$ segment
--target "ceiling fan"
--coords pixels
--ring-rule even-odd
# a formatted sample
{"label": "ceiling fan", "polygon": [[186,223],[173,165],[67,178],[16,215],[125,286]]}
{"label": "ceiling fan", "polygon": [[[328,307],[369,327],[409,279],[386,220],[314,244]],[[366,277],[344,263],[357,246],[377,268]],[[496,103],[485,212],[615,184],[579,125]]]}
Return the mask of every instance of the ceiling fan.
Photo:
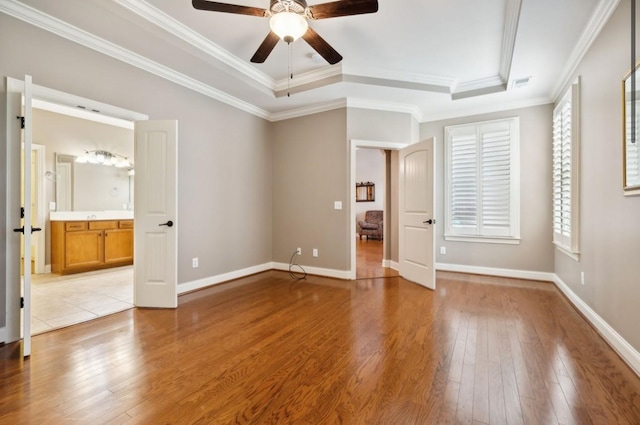
{"label": "ceiling fan", "polygon": [[270,24],[271,30],[250,60],[255,63],[263,63],[269,55],[277,43],[281,39],[288,44],[301,37],[329,63],[333,65],[341,61],[343,57],[308,25],[307,19],[313,20],[378,12],[378,0],[343,0],[307,6],[306,0],[270,0],[270,8],[266,9],[218,2],[206,0],[192,0],[194,9],[247,15],[270,18]]}

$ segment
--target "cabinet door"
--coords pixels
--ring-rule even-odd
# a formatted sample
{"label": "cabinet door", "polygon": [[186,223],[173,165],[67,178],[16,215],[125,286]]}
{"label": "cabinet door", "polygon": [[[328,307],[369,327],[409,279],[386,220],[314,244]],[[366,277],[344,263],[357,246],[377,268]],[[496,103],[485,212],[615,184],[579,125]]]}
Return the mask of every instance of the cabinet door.
{"label": "cabinet door", "polygon": [[112,263],[133,262],[133,229],[113,229],[105,231],[104,254],[104,260],[106,264]]}
{"label": "cabinet door", "polygon": [[65,259],[65,268],[80,268],[93,266],[102,264],[104,256],[103,230],[87,230],[85,231],[79,231],[67,232],[65,235],[66,254]]}

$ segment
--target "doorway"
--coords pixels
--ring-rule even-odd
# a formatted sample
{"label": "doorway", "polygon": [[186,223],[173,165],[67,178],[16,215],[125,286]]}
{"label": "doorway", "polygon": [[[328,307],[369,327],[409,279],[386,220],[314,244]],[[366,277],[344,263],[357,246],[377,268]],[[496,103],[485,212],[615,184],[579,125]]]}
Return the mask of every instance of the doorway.
{"label": "doorway", "polygon": [[[351,139],[350,153],[351,170],[350,174],[351,188],[351,209],[352,215],[350,232],[351,238],[351,258],[350,279],[356,279],[362,277],[375,277],[398,276],[397,270],[391,266],[395,264],[391,259],[391,227],[393,222],[391,214],[391,151],[401,149],[407,145],[402,143],[371,141]],[[358,221],[364,218],[365,212],[370,209],[383,211],[383,221],[382,238],[360,238]],[[363,178],[367,182],[375,183],[375,202],[356,202],[356,183],[362,183]],[[372,174],[366,174],[369,167],[378,167],[377,171],[371,171]],[[370,181],[375,178],[380,183]],[[359,165],[358,156],[362,160]],[[370,180],[366,175],[372,175]]]}
{"label": "doorway", "polygon": [[356,202],[355,206],[356,236],[356,278],[372,278],[384,276],[386,270],[382,266],[384,255],[384,214],[386,194],[386,153],[384,149],[368,148],[358,148],[356,152]]}
{"label": "doorway", "polygon": [[[132,128],[134,121],[145,120],[149,118],[142,114],[39,86],[31,85],[33,99],[29,111],[40,107],[41,101],[72,111],[76,114],[88,114],[96,118],[98,122],[126,121]],[[23,288],[19,278],[20,270],[15,268],[19,262],[17,258],[20,254],[19,244],[15,243],[16,249],[9,249],[9,245],[14,246],[13,238],[11,244],[7,244],[8,248],[6,282],[17,282],[7,286],[7,313],[6,340],[11,341],[19,339],[21,334],[21,309],[14,308],[18,303]],[[24,94],[24,88],[26,84],[21,81],[7,77],[8,116],[13,115],[20,115],[20,93]],[[35,180],[43,184],[46,188],[38,193],[43,193],[49,190],[46,186],[55,186],[55,171],[52,165],[55,151],[47,149],[46,160],[41,163],[49,162],[49,166],[45,165],[45,170],[36,171],[38,175]],[[17,223],[19,217],[16,213],[19,209],[19,193],[20,189],[17,184],[7,189],[12,193],[7,198],[7,218],[9,223]],[[17,159],[8,171],[8,182],[20,182],[20,166]],[[17,140],[21,135],[16,125],[7,126],[7,140]],[[38,200],[39,204],[44,206],[44,213],[47,219],[50,213],[46,210],[56,209],[51,200],[45,199],[44,203]],[[128,273],[131,288],[127,290],[129,299],[133,298],[133,272],[131,266],[124,272]],[[27,302],[30,306],[33,296],[33,291],[25,292],[25,311],[32,311],[26,308]],[[49,220],[44,220],[44,230],[49,229]],[[47,255],[46,263],[50,265],[50,255]],[[38,246],[50,245],[50,237],[47,242]],[[14,154],[8,150],[7,155],[12,158]],[[76,291],[65,299],[77,295]],[[51,282],[47,282],[47,289],[51,287]],[[45,271],[51,270],[46,266]],[[39,257],[44,259],[45,255]],[[51,300],[49,296],[47,303]]]}
{"label": "doorway", "polygon": [[[106,123],[103,116],[95,113],[81,113],[62,105],[35,100],[33,107],[33,140],[45,146],[48,154],[42,171],[34,176],[38,180],[43,180],[44,203],[48,208],[45,223],[47,269],[39,271],[32,278],[32,335],[79,323],[133,307],[133,266],[127,266],[97,271],[68,274],[52,273],[51,266],[59,252],[53,249],[53,225],[56,220],[76,219],[73,215],[80,212],[92,217],[100,212],[109,211],[115,214],[121,211],[123,220],[132,217],[133,184],[130,172],[133,168],[133,121],[111,119]],[[109,164],[87,163],[78,162],[89,152],[96,150],[111,152],[119,158],[127,158],[132,167],[120,168]]]}

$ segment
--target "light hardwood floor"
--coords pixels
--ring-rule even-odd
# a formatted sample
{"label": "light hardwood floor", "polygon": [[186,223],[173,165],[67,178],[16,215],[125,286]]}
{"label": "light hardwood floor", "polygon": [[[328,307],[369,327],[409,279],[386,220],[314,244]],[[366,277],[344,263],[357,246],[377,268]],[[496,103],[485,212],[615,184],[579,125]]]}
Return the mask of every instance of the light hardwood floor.
{"label": "light hardwood floor", "polygon": [[640,381],[550,283],[437,272],[437,290],[431,291],[397,277],[344,281],[313,276],[301,281],[292,280],[287,273],[271,271],[181,296],[176,310],[134,309],[34,337],[31,359],[19,360],[20,344],[0,346],[0,424],[365,424],[640,424]]}

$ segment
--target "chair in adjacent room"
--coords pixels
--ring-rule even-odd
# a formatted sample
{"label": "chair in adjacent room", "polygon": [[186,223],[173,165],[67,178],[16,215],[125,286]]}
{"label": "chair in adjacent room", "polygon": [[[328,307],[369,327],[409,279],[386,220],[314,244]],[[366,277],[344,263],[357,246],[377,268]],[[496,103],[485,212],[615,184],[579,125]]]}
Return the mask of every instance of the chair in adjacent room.
{"label": "chair in adjacent room", "polygon": [[359,236],[361,240],[363,235],[367,237],[367,241],[371,237],[382,240],[383,236],[383,210],[370,210],[366,211],[364,219],[358,222],[360,229]]}

